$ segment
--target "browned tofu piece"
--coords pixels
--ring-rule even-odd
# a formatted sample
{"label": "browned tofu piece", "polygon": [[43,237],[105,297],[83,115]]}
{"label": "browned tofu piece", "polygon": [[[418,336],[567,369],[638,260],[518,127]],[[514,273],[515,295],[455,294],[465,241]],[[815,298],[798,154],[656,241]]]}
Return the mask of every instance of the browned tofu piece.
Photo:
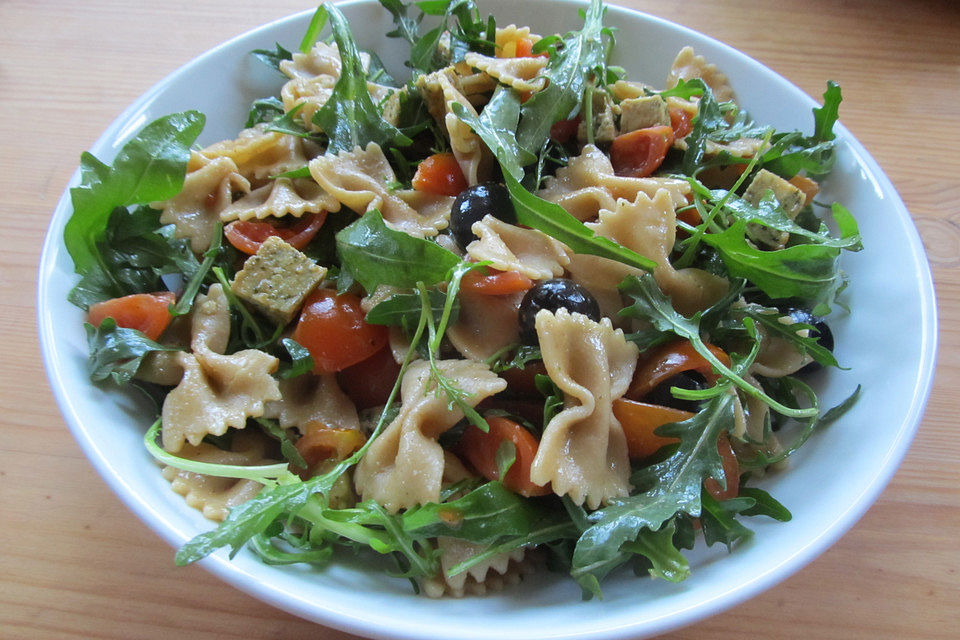
{"label": "browned tofu piece", "polygon": [[659,96],[623,99],[620,103],[621,116],[620,125],[621,134],[636,130],[656,126],[669,126],[671,123],[668,106],[665,100]]}
{"label": "browned tofu piece", "polygon": [[311,259],[274,235],[265,241],[255,255],[247,259],[242,270],[238,272],[231,286],[234,293],[269,318],[280,324],[286,324],[291,321],[309,294],[326,275],[327,269],[318,265]]}
{"label": "browned tofu piece", "polygon": [[[765,169],[761,169],[754,178],[744,193],[744,200],[757,207],[767,192],[771,191],[786,215],[794,219],[804,207],[806,198],[804,192],[786,180]],[[748,227],[748,232],[754,240],[776,249],[782,248],[789,239],[789,234],[784,231],[780,231],[752,222]]]}

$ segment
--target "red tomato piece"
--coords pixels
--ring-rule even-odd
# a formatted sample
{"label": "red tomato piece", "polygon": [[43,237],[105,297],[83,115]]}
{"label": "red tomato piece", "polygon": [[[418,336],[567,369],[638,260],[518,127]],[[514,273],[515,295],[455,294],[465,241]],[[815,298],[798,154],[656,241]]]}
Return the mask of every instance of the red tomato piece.
{"label": "red tomato piece", "polygon": [[[632,399],[641,399],[664,381],[677,374],[687,371],[695,371],[703,375],[708,382],[714,382],[717,378],[710,363],[696,351],[690,341],[685,339],[669,343],[656,348],[642,355],[626,397]],[[730,358],[724,351],[713,345],[707,344],[708,348],[718,360],[726,366],[730,365]]]}
{"label": "red tomato piece", "polygon": [[503,480],[504,487],[525,497],[548,495],[551,491],[549,486],[536,485],[530,479],[530,467],[536,455],[539,443],[532,434],[515,421],[502,417],[488,417],[489,432],[485,433],[472,424],[468,426],[458,444],[458,453],[470,463],[478,473],[489,480],[499,480],[499,470],[496,458],[497,451],[503,441],[509,441],[514,444],[516,451],[516,459]]}
{"label": "red tomato piece", "polygon": [[354,403],[358,409],[364,409],[385,404],[400,372],[400,366],[393,358],[392,350],[388,344],[371,356],[340,371],[337,375],[338,384],[343,391]]}
{"label": "red tomato piece", "polygon": [[351,294],[338,294],[332,289],[319,289],[308,295],[293,333],[292,338],[309,351],[314,361],[314,373],[323,374],[340,371],[373,355],[388,343],[388,331],[386,327],[367,323],[358,297]]}
{"label": "red tomato piece", "polygon": [[719,482],[713,478],[707,478],[704,483],[704,487],[713,498],[719,501],[724,501],[737,497],[739,493],[739,476],[740,472],[739,463],[728,437],[722,434],[718,440],[718,451],[721,457],[726,485],[726,489],[722,488]]}
{"label": "red tomato piece", "polygon": [[175,294],[170,292],[134,294],[100,302],[91,306],[88,311],[88,321],[98,327],[107,317],[113,318],[118,326],[138,330],[152,340],[158,340],[172,319],[168,307],[176,302]]}
{"label": "red tomato piece", "polygon": [[578,114],[575,118],[567,120],[559,120],[552,125],[550,131],[550,137],[555,141],[562,144],[566,142],[572,137],[576,135],[582,118]]}
{"label": "red tomato piece", "polygon": [[412,185],[414,189],[438,195],[455,196],[469,186],[455,157],[452,153],[439,153],[430,156],[420,162],[412,180]]}
{"label": "red tomato piece", "polygon": [[676,140],[682,138],[692,132],[692,125],[690,113],[683,109],[677,108],[670,108],[669,112],[671,123]]}
{"label": "red tomato piece", "polygon": [[674,141],[674,133],[672,128],[668,126],[655,126],[629,132],[616,137],[613,141],[611,147],[611,161],[616,175],[627,177],[645,177],[650,175],[660,167],[664,160],[667,152]]}
{"label": "red tomato piece", "polygon": [[468,291],[483,295],[507,295],[527,290],[531,288],[533,284],[532,280],[526,276],[516,271],[498,271],[492,270],[488,276],[476,271],[469,272],[462,278],[460,288],[464,291]]}
{"label": "red tomato piece", "polygon": [[321,212],[317,214],[306,214],[289,227],[281,226],[263,220],[233,221],[224,228],[225,237],[237,249],[249,255],[256,254],[263,242],[272,236],[277,236],[296,249],[303,249],[316,235],[326,219],[326,212]]}

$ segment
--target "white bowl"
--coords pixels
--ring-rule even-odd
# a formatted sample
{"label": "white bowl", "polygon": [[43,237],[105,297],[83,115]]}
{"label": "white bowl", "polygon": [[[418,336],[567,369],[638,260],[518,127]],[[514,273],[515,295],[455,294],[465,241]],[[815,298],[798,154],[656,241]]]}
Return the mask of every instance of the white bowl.
{"label": "white bowl", "polygon": [[[905,454],[920,419],[931,384],[936,338],[936,314],[931,276],[919,238],[904,205],[877,164],[842,125],[838,125],[838,164],[822,198],[839,200],[858,216],[866,250],[845,256],[844,267],[852,280],[845,297],[854,314],[831,320],[840,361],[852,371],[829,371],[816,382],[825,407],[838,403],[861,382],[864,393],[855,407],[839,422],[815,436],[794,456],[789,470],[766,478],[761,484],[793,512],[792,522],[778,523],[758,518],[748,523],[757,535],[730,555],[719,549],[697,549],[691,556],[693,575],[681,585],[618,574],[604,584],[605,600],[582,602],[577,584],[562,575],[543,573],[498,596],[436,601],[412,594],[407,581],[387,577],[345,557],[326,569],[266,566],[245,551],[229,562],[222,551],[203,561],[204,566],[237,588],[296,615],[360,635],[384,638],[490,638],[530,640],[536,638],[635,638],[661,633],[722,611],[779,582],[819,555],[854,524],[881,492]],[[212,525],[172,492],[141,444],[147,425],[139,398],[89,383],[81,312],[65,301],[76,278],[62,240],[63,227],[71,212],[67,191],[54,211],[40,266],[38,315],[44,360],[55,396],[70,428],[94,466],[123,501],[161,536],[176,547]],[[92,147],[93,154],[106,161],[147,122],[171,112],[197,108],[209,116],[201,144],[232,137],[242,126],[251,100],[276,93],[283,79],[247,54],[253,48],[296,47],[311,15],[307,12],[261,27],[209,51],[159,83],[125,111]],[[738,51],[696,32],[650,16],[611,6],[605,23],[619,27],[616,62],[628,68],[631,77],[661,87],[675,52],[688,43],[727,73],[742,103],[759,122],[811,131],[813,100],[787,81]],[[482,12],[496,14],[499,24],[529,24],[538,33],[562,32],[578,26],[577,4],[568,0],[482,1]],[[376,2],[358,1],[341,4],[362,47],[376,50],[400,74],[406,46],[382,35],[393,27],[389,17]]]}

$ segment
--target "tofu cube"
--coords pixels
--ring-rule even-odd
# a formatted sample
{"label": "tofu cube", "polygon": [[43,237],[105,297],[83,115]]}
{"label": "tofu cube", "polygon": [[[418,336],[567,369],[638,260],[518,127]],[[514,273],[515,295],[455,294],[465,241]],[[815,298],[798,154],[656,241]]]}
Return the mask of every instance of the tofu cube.
{"label": "tofu cube", "polygon": [[318,265],[311,259],[276,236],[272,236],[263,243],[256,254],[247,259],[242,270],[238,272],[231,286],[233,291],[238,297],[252,305],[265,316],[282,325],[289,323],[303,304],[304,300],[326,275],[327,269]]}
{"label": "tofu cube", "polygon": [[621,133],[627,133],[634,130],[657,126],[669,126],[671,122],[667,102],[659,96],[650,96],[621,100],[620,105],[621,114],[620,127]]}
{"label": "tofu cube", "polygon": [[[761,169],[746,190],[744,194],[744,200],[757,207],[767,192],[771,191],[783,210],[791,219],[795,218],[803,208],[805,203],[805,196],[804,192],[786,180],[767,170]],[[748,225],[748,234],[755,240],[761,243],[777,249],[784,247],[789,238],[789,234],[784,231],[779,231],[763,225],[752,223]]]}
{"label": "tofu cube", "polygon": [[744,199],[754,206],[758,206],[767,191],[772,191],[774,196],[781,206],[783,210],[791,219],[795,218],[803,208],[805,201],[805,193],[786,180],[765,169],[761,169],[754,178],[744,194]]}

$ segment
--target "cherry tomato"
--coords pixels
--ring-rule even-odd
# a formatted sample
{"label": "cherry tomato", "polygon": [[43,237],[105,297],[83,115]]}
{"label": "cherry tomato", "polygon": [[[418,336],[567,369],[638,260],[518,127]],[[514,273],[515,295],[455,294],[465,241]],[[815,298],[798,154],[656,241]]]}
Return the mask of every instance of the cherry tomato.
{"label": "cherry tomato", "polygon": [[635,130],[616,137],[613,141],[611,147],[611,161],[616,175],[627,177],[645,177],[651,175],[663,162],[674,140],[674,133],[672,128],[668,126],[656,126]]}
{"label": "cherry tomato", "polygon": [[364,409],[385,404],[400,372],[400,365],[395,361],[389,343],[373,355],[340,371],[337,375],[338,384],[343,391],[354,403],[358,409]]}
{"label": "cherry tomato", "polygon": [[388,331],[386,327],[367,323],[358,297],[351,294],[337,295],[336,291],[328,289],[319,289],[310,294],[305,303],[293,333],[292,338],[308,350],[314,361],[314,373],[321,374],[337,372],[368,358],[385,346],[388,340]]}
{"label": "cherry tomato", "polygon": [[263,242],[272,236],[277,236],[296,249],[303,249],[316,235],[326,219],[326,211],[315,214],[306,214],[289,227],[280,226],[263,220],[235,221],[228,224],[224,229],[225,238],[237,249],[249,255],[256,254]]}
{"label": "cherry tomato", "polygon": [[497,271],[491,269],[488,275],[475,271],[468,272],[463,278],[460,286],[462,290],[490,296],[507,295],[528,290],[533,286],[533,281],[526,276],[516,271]]}
{"label": "cherry tomato", "polygon": [[455,196],[468,187],[468,183],[453,153],[439,153],[430,156],[420,162],[412,180],[412,185],[414,189],[438,195]]}
{"label": "cherry tomato", "polygon": [[556,122],[551,126],[550,133],[550,137],[555,141],[562,144],[566,142],[572,137],[576,135],[581,121],[581,116],[577,115],[574,119],[560,120]]}
{"label": "cherry tomato", "polygon": [[691,117],[689,113],[683,109],[677,108],[670,108],[669,113],[672,127],[674,131],[675,138],[680,139],[692,132],[692,126]]}
{"label": "cherry tomato", "polygon": [[508,440],[513,443],[516,450],[516,459],[503,480],[504,487],[525,497],[548,495],[551,491],[548,486],[539,486],[530,481],[530,467],[536,455],[539,443],[530,432],[515,421],[502,417],[486,417],[490,432],[485,433],[473,425],[468,426],[458,444],[458,453],[470,463],[478,473],[489,480],[500,480],[496,455],[501,443]]}
{"label": "cherry tomato", "polygon": [[118,326],[138,330],[152,340],[158,340],[171,321],[171,316],[167,308],[176,302],[175,294],[171,292],[133,294],[100,302],[91,306],[88,311],[88,321],[98,327],[107,317],[112,317]]}

